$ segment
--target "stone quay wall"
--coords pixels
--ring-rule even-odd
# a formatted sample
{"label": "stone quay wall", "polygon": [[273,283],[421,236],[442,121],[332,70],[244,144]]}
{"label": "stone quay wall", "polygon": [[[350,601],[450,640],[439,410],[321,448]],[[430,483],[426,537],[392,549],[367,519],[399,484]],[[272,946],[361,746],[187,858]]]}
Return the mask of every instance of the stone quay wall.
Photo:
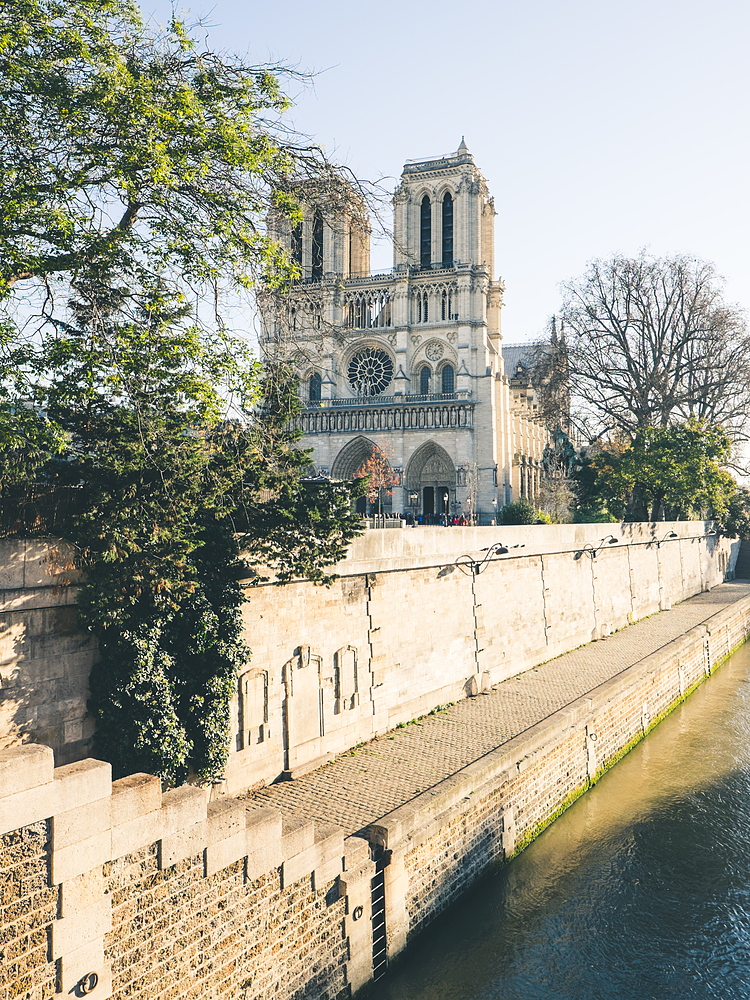
{"label": "stone quay wall", "polygon": [[750,633],[750,598],[743,598],[559,712],[372,824],[362,836],[346,836],[340,828],[284,817],[278,811],[226,796],[210,803],[206,791],[191,785],[163,792],[157,778],[139,773],[112,783],[109,764],[89,759],[54,768],[52,749],[29,743],[0,752],[0,1000],[90,996],[95,1000],[172,1000],[210,997],[214,1000],[342,1000],[370,981],[427,924],[484,871],[518,852],[727,657]]}
{"label": "stone quay wall", "polygon": [[[356,540],[336,570],[340,577],[329,589],[302,581],[281,585],[248,586],[244,615],[246,639],[254,652],[248,670],[240,677],[233,706],[232,753],[223,792],[231,794],[282,776],[295,777],[344,751],[438,706],[475,694],[493,684],[713,586],[732,574],[740,543],[711,534],[706,522],[371,530]],[[0,541],[0,747],[32,741],[53,747],[58,766],[87,757],[94,723],[87,714],[88,676],[97,654],[96,643],[78,627],[75,605],[76,581],[68,550],[57,540]],[[500,542],[510,550],[483,563],[490,546]]]}
{"label": "stone quay wall", "polygon": [[[254,655],[249,669],[240,679],[226,789],[229,793],[286,775],[293,778],[328,761],[332,756],[444,704],[474,695],[502,680],[714,586],[732,575],[740,542],[708,534],[711,525],[704,522],[657,523],[374,530],[355,540],[346,559],[335,568],[341,577],[328,589],[305,582],[251,587],[244,608],[245,632]],[[490,546],[500,541],[509,551],[483,562]]]}
{"label": "stone quay wall", "polygon": [[0,751],[0,999],[45,1000],[54,996],[149,1000],[266,998],[333,998],[347,996],[370,975],[372,947],[368,920],[360,920],[357,906],[369,905],[370,884],[375,868],[366,839],[345,836],[339,827],[284,820],[276,810],[247,808],[247,803],[227,797],[209,804],[204,790],[189,785],[162,793],[159,779],[139,773],[112,783],[110,765],[90,759],[54,768],[51,748],[30,744]]}
{"label": "stone quay wall", "polygon": [[388,958],[393,959],[417,933],[490,867],[512,858],[641,739],[750,636],[750,598],[743,598],[562,710],[371,825],[367,832],[375,852],[381,852],[387,863],[384,869]]}

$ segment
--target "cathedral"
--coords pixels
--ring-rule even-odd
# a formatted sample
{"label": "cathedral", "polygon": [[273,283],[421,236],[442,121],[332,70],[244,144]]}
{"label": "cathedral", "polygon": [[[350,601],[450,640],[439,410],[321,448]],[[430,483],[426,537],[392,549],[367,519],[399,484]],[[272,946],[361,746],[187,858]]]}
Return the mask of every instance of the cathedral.
{"label": "cathedral", "polygon": [[394,267],[387,272],[369,273],[369,227],[347,212],[322,204],[304,204],[302,222],[276,231],[302,273],[283,302],[263,307],[262,347],[267,357],[282,355],[296,364],[302,397],[301,446],[312,450],[314,474],[349,480],[361,470],[377,445],[387,461],[390,488],[382,493],[383,510],[432,522],[442,515],[463,515],[479,524],[493,523],[500,507],[522,496],[537,499],[547,432],[539,410],[537,393],[526,373],[523,348],[503,349],[501,323],[504,284],[494,276],[494,202],[464,140],[455,152],[441,157],[406,161],[394,198]]}

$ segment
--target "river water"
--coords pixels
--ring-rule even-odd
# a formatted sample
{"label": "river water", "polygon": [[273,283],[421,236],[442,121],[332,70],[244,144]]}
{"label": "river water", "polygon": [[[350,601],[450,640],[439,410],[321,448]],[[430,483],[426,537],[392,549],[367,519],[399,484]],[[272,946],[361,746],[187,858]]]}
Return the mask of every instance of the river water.
{"label": "river water", "polygon": [[373,1000],[626,1000],[661,1000],[665,998],[750,999],[750,647],[749,643],[505,869],[486,877],[425,932],[373,991]]}

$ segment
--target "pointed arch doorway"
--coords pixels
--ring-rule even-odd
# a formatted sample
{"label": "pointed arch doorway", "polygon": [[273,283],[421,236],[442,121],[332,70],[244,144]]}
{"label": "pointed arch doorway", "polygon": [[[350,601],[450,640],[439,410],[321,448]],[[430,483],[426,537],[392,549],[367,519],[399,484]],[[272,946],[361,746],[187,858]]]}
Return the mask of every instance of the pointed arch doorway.
{"label": "pointed arch doorway", "polygon": [[450,513],[451,503],[455,498],[455,467],[453,461],[445,450],[434,442],[428,441],[417,450],[408,465],[406,477],[408,492],[419,496],[419,511],[427,518]]}
{"label": "pointed arch doorway", "polygon": [[[333,479],[344,480],[354,479],[356,472],[370,459],[376,444],[364,436],[360,435],[344,447],[335,458],[332,466],[331,475]],[[380,509],[385,513],[390,513],[392,508],[392,495],[382,489],[380,500]],[[357,513],[366,514],[370,503],[366,497],[361,497],[356,502],[355,509]],[[377,498],[372,504],[373,509],[377,512],[378,504]]]}

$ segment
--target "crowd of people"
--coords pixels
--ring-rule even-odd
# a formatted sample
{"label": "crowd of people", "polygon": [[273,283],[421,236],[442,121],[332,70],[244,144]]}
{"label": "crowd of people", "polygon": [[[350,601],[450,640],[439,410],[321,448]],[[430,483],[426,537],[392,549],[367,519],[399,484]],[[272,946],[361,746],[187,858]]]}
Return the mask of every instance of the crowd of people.
{"label": "crowd of people", "polygon": [[397,519],[405,522],[408,527],[425,526],[472,526],[475,522],[464,514],[414,514],[411,510],[403,514],[395,513],[385,513],[378,515],[369,515],[386,520],[392,520]]}

